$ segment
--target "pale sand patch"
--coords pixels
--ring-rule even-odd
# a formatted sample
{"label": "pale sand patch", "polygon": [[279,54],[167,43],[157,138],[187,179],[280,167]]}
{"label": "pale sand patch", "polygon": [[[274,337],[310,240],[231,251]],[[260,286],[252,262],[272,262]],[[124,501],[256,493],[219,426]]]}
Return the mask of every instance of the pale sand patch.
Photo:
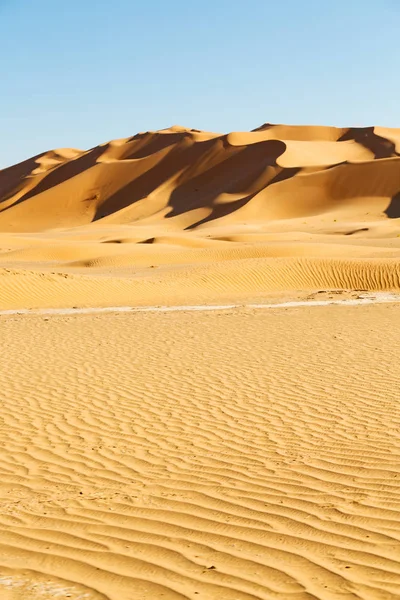
{"label": "pale sand patch", "polygon": [[[237,308],[256,309],[262,310],[294,307],[313,306],[346,305],[350,306],[387,303],[400,302],[400,294],[383,292],[371,293],[363,293],[339,291],[334,291],[330,291],[316,292],[308,298],[304,300],[292,300],[283,302],[265,303],[253,304],[255,303],[240,303],[217,305],[213,304],[195,305],[149,306],[136,307],[130,306],[89,307],[83,308],[76,307],[70,308],[12,309],[0,310],[0,316],[15,315],[59,315],[82,314],[114,313],[135,312],[173,312],[214,311],[229,310]],[[331,298],[327,300],[314,300],[310,298],[318,295],[320,293]],[[333,299],[335,295],[339,295],[339,299]],[[352,296],[354,297],[346,297],[346,295]]]}
{"label": "pale sand patch", "polygon": [[400,485],[399,330],[400,306],[388,303],[374,306],[317,306],[209,311],[37,316],[3,316],[0,320],[0,421],[0,597],[9,600],[54,598],[130,600],[198,598],[240,600],[259,599],[394,599],[400,596]]}

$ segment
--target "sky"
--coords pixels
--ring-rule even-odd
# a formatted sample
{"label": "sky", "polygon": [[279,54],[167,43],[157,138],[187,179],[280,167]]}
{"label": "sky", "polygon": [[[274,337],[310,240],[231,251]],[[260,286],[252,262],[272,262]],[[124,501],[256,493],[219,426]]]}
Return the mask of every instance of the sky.
{"label": "sky", "polygon": [[251,130],[263,123],[320,124],[343,126],[400,126],[400,0],[394,0],[76,0],[0,0],[0,169],[49,149],[63,147],[89,148],[112,139],[131,136],[138,132],[164,128],[177,124],[187,127],[219,132]]}

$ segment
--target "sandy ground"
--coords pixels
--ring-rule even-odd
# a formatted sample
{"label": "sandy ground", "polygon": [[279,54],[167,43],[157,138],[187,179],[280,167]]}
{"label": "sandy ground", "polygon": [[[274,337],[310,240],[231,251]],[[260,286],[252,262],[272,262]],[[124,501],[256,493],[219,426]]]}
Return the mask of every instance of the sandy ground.
{"label": "sandy ground", "polygon": [[0,382],[2,402],[0,412],[0,598],[7,600],[70,598],[74,600],[241,599],[394,599],[400,596],[400,504],[399,497],[400,435],[399,382],[400,346],[398,333],[399,303],[364,306],[316,306],[215,311],[151,312],[48,316],[0,316]]}
{"label": "sandy ground", "polygon": [[177,126],[103,144],[87,151],[72,149],[52,150],[0,171],[0,600],[140,600],[198,598],[206,600],[384,600],[400,598],[399,392],[400,336],[400,129],[301,127],[266,124],[251,132],[211,133]]}

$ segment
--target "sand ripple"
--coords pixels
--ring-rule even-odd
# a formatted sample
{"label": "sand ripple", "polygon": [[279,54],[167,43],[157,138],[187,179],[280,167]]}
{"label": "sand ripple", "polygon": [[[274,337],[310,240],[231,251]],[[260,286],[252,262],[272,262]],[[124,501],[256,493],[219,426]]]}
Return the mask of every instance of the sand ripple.
{"label": "sand ripple", "polygon": [[2,391],[0,441],[0,596],[7,598],[85,598],[89,600],[192,599],[389,599],[400,597],[400,522],[399,484],[400,448],[398,399],[400,350],[397,327],[399,306],[387,304],[380,306],[287,307],[277,310],[235,309],[215,312],[109,314],[66,316],[1,316],[0,381]]}

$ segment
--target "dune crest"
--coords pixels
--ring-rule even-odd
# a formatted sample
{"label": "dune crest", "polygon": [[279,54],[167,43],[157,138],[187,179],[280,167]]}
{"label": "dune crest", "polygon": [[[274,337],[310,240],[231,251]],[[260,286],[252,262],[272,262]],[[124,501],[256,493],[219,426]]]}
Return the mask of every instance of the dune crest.
{"label": "dune crest", "polygon": [[[398,289],[397,261],[400,251],[400,130],[376,127],[354,128],[273,125],[268,123],[250,132],[210,133],[176,125],[160,131],[144,132],[128,138],[111,141],[86,151],[71,149],[52,150],[0,171],[0,267],[23,271],[67,273],[71,277],[89,278],[87,288],[96,289],[105,302],[104,293],[96,283],[97,276],[123,279],[134,274],[136,278],[152,279],[157,292],[150,298],[141,296],[141,283],[132,301],[139,304],[165,294],[168,302],[175,302],[167,279],[171,276],[184,293],[187,279],[196,275],[200,262],[206,271],[205,290],[222,263],[238,261],[234,285],[223,288],[225,295],[248,292],[250,296],[280,289],[312,289],[320,286],[341,288],[355,286],[364,289]],[[250,259],[271,260],[292,258],[295,272],[300,259],[306,259],[302,277],[290,275],[282,282],[280,261],[275,262],[277,277],[249,279]],[[27,296],[28,303],[35,305],[46,291],[40,290]],[[217,300],[221,291],[211,282],[207,296]],[[121,304],[126,304],[125,284],[112,281],[121,291]],[[328,264],[326,277],[316,261],[322,259]],[[65,286],[66,307],[74,302]],[[6,307],[8,301],[0,291],[0,303]],[[163,269],[167,269],[164,289]],[[147,269],[158,268],[157,275]]]}
{"label": "dune crest", "polygon": [[[2,171],[0,226],[1,230],[38,231],[48,228],[84,225],[111,217],[114,223],[127,223],[122,210],[146,198],[145,210],[131,214],[129,222],[138,224],[146,217],[159,214],[161,208],[169,210],[160,220],[198,208],[210,208],[209,221],[218,220],[222,225],[224,216],[236,214],[238,201],[251,207],[255,195],[262,193],[268,197],[262,210],[258,207],[258,222],[268,222],[271,218],[269,204],[278,204],[289,187],[311,190],[318,186],[319,194],[332,204],[334,200],[354,202],[360,197],[373,199],[376,213],[381,213],[400,189],[400,131],[378,128],[342,129],[323,127],[265,125],[257,130],[220,135],[174,126],[164,130],[139,134],[131,138],[113,141],[84,152],[68,149],[54,150]],[[321,211],[318,202],[311,200],[306,214],[317,214]],[[283,218],[290,219],[297,210],[294,197]],[[230,202],[224,201],[223,215],[219,209],[221,195],[235,195]],[[328,172],[337,165],[341,165],[340,171]],[[383,159],[391,159],[388,166]],[[190,227],[198,225],[195,220]]]}

